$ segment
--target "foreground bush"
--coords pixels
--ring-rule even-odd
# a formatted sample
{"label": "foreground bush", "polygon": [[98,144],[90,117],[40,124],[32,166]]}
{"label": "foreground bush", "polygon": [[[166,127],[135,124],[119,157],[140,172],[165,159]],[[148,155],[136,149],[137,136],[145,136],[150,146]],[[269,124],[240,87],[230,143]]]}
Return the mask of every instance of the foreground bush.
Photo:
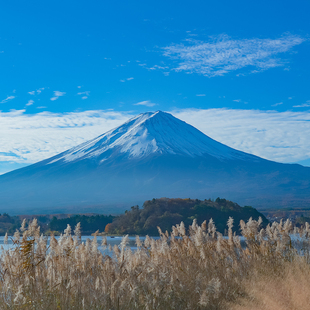
{"label": "foreground bush", "polygon": [[[242,245],[239,237],[232,234],[233,221],[230,217],[228,224],[228,238],[224,238],[216,229],[212,220],[199,226],[194,221],[187,231],[182,223],[173,227],[171,235],[161,233],[160,241],[147,237],[143,244],[137,236],[138,251],[133,252],[126,247],[127,237],[123,238],[120,247],[114,246],[114,257],[104,255],[98,250],[96,236],[92,242],[80,243],[80,227],[78,223],[72,237],[70,225],[58,241],[51,235],[49,247],[46,239],[42,235],[35,219],[26,230],[24,223],[19,231],[13,237],[16,245],[15,249],[2,251],[0,258],[0,309],[232,309],[266,309],[264,303],[260,303],[265,287],[269,293],[275,285],[275,279],[282,279],[283,284],[291,267],[300,270],[301,274],[309,274],[309,239],[310,229],[308,223],[303,229],[293,228],[290,221],[270,224],[264,229],[260,229],[261,221],[250,220],[246,223],[240,221],[240,227],[246,243]],[[291,233],[299,236],[299,242],[292,244]],[[264,286],[264,281],[269,281],[269,287]]]}

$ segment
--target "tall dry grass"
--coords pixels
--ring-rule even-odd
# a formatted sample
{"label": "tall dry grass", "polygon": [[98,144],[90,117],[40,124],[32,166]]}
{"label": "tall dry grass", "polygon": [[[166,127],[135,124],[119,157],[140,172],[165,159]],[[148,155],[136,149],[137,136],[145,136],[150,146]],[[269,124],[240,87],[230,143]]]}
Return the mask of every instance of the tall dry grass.
{"label": "tall dry grass", "polygon": [[246,288],[246,294],[245,298],[241,298],[233,304],[230,305],[232,310],[306,310],[310,309],[310,272],[309,265],[303,260],[296,260],[296,261],[284,264],[281,272],[276,274],[271,271],[271,275],[257,275],[244,281],[244,285]]}
{"label": "tall dry grass", "polygon": [[[228,238],[224,238],[216,229],[212,220],[199,226],[194,221],[187,231],[183,223],[174,227],[171,234],[160,232],[161,238],[157,240],[147,237],[143,243],[137,236],[137,251],[132,252],[130,248],[126,248],[128,237],[124,237],[120,246],[113,249],[114,258],[103,254],[98,250],[97,237],[85,243],[81,242],[79,224],[72,234],[69,225],[58,241],[52,235],[48,246],[47,239],[40,234],[40,230],[35,219],[26,229],[24,221],[20,230],[15,233],[13,237],[16,247],[10,250],[2,250],[0,257],[0,309],[168,309],[253,309],[281,309],[272,307],[285,296],[289,299],[295,293],[303,296],[305,303],[308,297],[303,290],[305,279],[298,276],[297,270],[303,275],[309,275],[309,240],[310,228],[308,224],[302,229],[293,228],[290,221],[272,224],[265,229],[260,228],[261,221],[250,220],[246,223],[240,222],[242,234],[245,238],[245,245],[241,244],[239,237],[233,234],[233,218],[228,221]],[[300,240],[295,246],[292,241],[291,234],[298,235]],[[294,287],[289,284],[285,286],[287,278]],[[106,246],[105,238],[102,245]]]}

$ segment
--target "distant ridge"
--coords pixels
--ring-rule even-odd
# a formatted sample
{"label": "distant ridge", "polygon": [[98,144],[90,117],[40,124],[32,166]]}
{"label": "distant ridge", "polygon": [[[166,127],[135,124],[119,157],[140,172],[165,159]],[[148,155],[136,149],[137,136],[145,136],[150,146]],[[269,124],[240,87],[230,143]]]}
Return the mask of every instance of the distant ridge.
{"label": "distant ridge", "polygon": [[88,212],[117,213],[134,204],[140,204],[149,198],[172,197],[211,198],[222,197],[255,207],[265,207],[304,206],[310,203],[310,169],[296,164],[282,164],[270,161],[233,149],[210,138],[192,126],[162,111],[142,113],[122,125],[98,137],[45,160],[21,169],[16,170],[0,176],[0,188],[1,208],[10,214],[33,213],[49,213]]}

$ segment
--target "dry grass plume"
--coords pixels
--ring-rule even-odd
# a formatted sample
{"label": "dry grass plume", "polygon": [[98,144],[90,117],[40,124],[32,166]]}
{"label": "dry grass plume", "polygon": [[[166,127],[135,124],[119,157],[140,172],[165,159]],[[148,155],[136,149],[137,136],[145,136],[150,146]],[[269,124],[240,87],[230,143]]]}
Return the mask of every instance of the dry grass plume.
{"label": "dry grass plume", "polygon": [[[245,224],[242,220],[240,224],[245,243],[241,244],[240,238],[233,234],[233,218],[228,221],[228,237],[224,238],[216,229],[212,220],[199,226],[195,221],[187,230],[183,223],[174,227],[171,234],[160,232],[161,238],[157,240],[147,237],[143,243],[138,236],[136,241],[138,249],[133,252],[126,245],[129,237],[124,237],[119,247],[115,245],[113,258],[99,251],[96,235],[92,241],[81,242],[79,224],[72,233],[70,225],[57,241],[52,235],[49,241],[42,235],[35,219],[26,229],[24,221],[20,230],[13,235],[15,246],[9,250],[2,250],[0,257],[0,309],[158,309],[211,309],[304,309],[309,303],[309,239],[310,229],[308,224],[302,229],[293,228],[290,221],[271,224],[265,230],[260,227],[261,221],[250,220]],[[292,235],[298,236],[298,242],[293,242]],[[104,238],[101,246],[106,247],[106,242]]]}

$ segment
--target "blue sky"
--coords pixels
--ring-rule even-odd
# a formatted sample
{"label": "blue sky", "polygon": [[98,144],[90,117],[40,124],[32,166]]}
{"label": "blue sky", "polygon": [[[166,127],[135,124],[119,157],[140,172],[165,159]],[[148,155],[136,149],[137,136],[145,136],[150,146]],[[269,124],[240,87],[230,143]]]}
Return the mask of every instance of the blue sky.
{"label": "blue sky", "polygon": [[273,160],[285,162],[299,162],[310,165],[310,144],[307,138],[310,133],[310,63],[309,59],[310,45],[309,1],[110,1],[13,1],[6,1],[1,5],[0,18],[0,64],[1,68],[0,107],[0,173],[43,159],[100,134],[135,114],[151,110],[162,110],[171,112],[192,124],[214,138],[233,147]]}

